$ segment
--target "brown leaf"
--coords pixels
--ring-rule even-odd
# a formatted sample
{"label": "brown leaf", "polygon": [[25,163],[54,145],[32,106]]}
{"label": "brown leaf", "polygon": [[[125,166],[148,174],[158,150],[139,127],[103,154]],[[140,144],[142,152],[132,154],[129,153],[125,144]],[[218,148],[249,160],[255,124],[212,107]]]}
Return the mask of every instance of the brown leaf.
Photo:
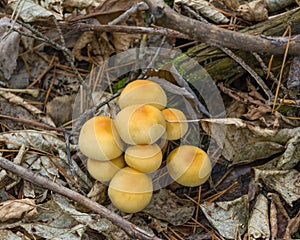
{"label": "brown leaf", "polygon": [[271,199],[270,212],[270,221],[272,236],[271,240],[276,239],[286,239],[288,238],[283,238],[285,234],[288,223],[290,219],[280,199],[279,195],[278,195],[274,193],[268,193],[268,198]]}
{"label": "brown leaf", "polygon": [[263,0],[257,0],[249,3],[244,4],[239,6],[237,10],[239,16],[240,16],[244,19],[250,21],[263,21],[267,19],[268,19],[268,12],[265,6],[265,1]]}
{"label": "brown leaf", "polygon": [[248,236],[252,239],[269,239],[270,237],[269,214],[268,216],[268,201],[267,199],[264,195],[260,194],[257,197],[255,204],[248,222]]}
{"label": "brown leaf", "polygon": [[172,192],[165,189],[160,189],[159,193],[154,194],[153,199],[149,206],[142,211],[145,212],[153,217],[166,221],[174,225],[181,225],[187,222],[193,215],[195,208],[192,202],[188,200],[179,198]]}
{"label": "brown leaf", "polygon": [[20,37],[19,33],[13,31],[9,33],[7,30],[9,25],[10,25],[10,20],[5,17],[0,19],[0,40],[1,38],[0,45],[0,69],[3,73],[6,79],[10,78],[17,65],[17,60],[19,52],[20,38]]}
{"label": "brown leaf", "polygon": [[10,200],[3,202],[0,203],[0,222],[12,221],[18,219],[32,217],[36,216],[38,214],[35,203],[35,200],[31,199],[22,199],[20,200]]}
{"label": "brown leaf", "polygon": [[214,226],[222,236],[226,238],[233,239],[237,230],[241,233],[243,233],[246,231],[246,227],[248,216],[248,212],[249,204],[247,196],[244,195],[232,201],[216,202],[211,203],[207,202],[200,204],[201,209],[210,223]]}
{"label": "brown leaf", "polygon": [[72,118],[72,112],[73,110],[72,105],[75,99],[75,95],[69,95],[71,96],[65,95],[67,96],[61,96],[55,97],[52,101],[48,102],[46,106],[47,114],[49,114],[56,125],[56,126],[60,126],[65,123],[71,120]]}
{"label": "brown leaf", "polygon": [[257,182],[261,179],[262,179],[265,184],[270,188],[278,192],[287,203],[291,206],[293,206],[293,202],[297,201],[300,197],[300,188],[298,185],[297,187],[297,182],[300,178],[300,174],[297,170],[291,169],[293,170],[261,170],[257,168],[254,168],[255,178]]}

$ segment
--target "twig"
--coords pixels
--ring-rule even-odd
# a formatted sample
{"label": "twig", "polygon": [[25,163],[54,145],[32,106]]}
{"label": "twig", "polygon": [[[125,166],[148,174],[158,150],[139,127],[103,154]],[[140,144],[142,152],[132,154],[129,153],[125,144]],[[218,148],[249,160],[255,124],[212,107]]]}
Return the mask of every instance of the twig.
{"label": "twig", "polygon": [[54,16],[52,17],[57,29],[60,36],[60,40],[62,45],[62,51],[67,60],[70,64],[72,69],[80,83],[84,85],[85,82],[84,81],[82,77],[77,69],[74,64],[75,60],[73,55],[71,51],[66,47],[65,42],[63,35],[63,34],[56,18]]}
{"label": "twig", "polygon": [[74,166],[72,162],[70,150],[70,136],[68,132],[63,128],[62,127],[62,131],[65,139],[66,151],[67,155],[68,163],[70,170],[72,178],[75,178],[76,174],[75,176],[75,171]]}
{"label": "twig", "polygon": [[120,216],[94,201],[70,189],[60,185],[46,178],[41,176],[41,175],[23,167],[15,164],[5,158],[0,157],[0,167],[16,174],[22,178],[34,184],[47,189],[53,191],[66,197],[97,213],[103,217],[109,220],[113,223],[121,228],[134,238],[137,238],[149,240],[161,240],[153,234],[147,232],[141,229],[132,223],[124,219]]}
{"label": "twig", "polygon": [[[145,75],[149,68],[153,68],[153,66],[158,57],[161,50],[166,39],[166,37],[165,35],[162,39],[159,47],[156,51],[154,55],[151,60],[151,61],[146,68],[142,70],[142,72],[139,76],[138,78],[144,78]],[[140,57],[145,57],[143,56],[138,56],[139,58],[137,59],[140,59]]]}
{"label": "twig", "polygon": [[105,32],[123,32],[132,34],[137,33],[144,33],[156,35],[161,35],[169,37],[179,38],[186,39],[192,39],[191,37],[186,34],[181,33],[177,31],[160,27],[142,27],[134,26],[114,25],[97,25],[89,24],[79,23],[74,26],[83,31]]}
{"label": "twig", "polygon": [[148,8],[147,4],[143,2],[139,2],[139,3],[132,4],[134,5],[129,9],[120,15],[120,16],[108,23],[108,25],[115,25],[121,22],[126,19],[131,15],[136,12],[138,11],[136,10],[147,10]]}
{"label": "twig", "polygon": [[10,116],[6,115],[0,114],[0,119],[2,118],[4,119],[8,119],[16,122],[20,122],[25,124],[33,126],[46,130],[50,130],[54,131],[61,132],[61,129],[48,125],[44,123],[38,122],[31,120],[23,119]]}
{"label": "twig", "polygon": [[[28,24],[24,23],[20,21],[17,21],[18,23],[24,27],[29,30],[39,38],[40,38],[45,42],[46,42],[53,47],[59,50],[61,50],[66,57],[78,79],[81,84],[84,84],[84,81],[80,74],[76,68],[74,64],[74,58],[70,50],[64,46],[62,46],[46,36],[33,27]],[[13,30],[17,31],[15,28]],[[56,23],[58,24],[57,21]]]}
{"label": "twig", "polygon": [[[268,74],[269,73],[269,78],[274,82],[277,84],[278,84],[278,79],[274,76],[272,72],[269,72],[268,68],[266,64],[265,64],[263,60],[258,53],[254,52],[252,54],[256,59],[262,68],[265,74]],[[282,85],[280,85],[280,86],[284,93],[287,93],[287,89]]]}
{"label": "twig", "polygon": [[91,116],[92,115],[105,105],[107,104],[114,99],[120,95],[120,92],[118,92],[114,94],[109,98],[103,102],[98,105],[97,105],[92,108],[86,110],[82,113],[74,124],[73,128],[72,129],[71,136],[74,136],[78,130],[86,120],[86,118]]}
{"label": "twig", "polygon": [[188,12],[191,16],[198,20],[207,24],[209,23],[207,20],[200,15],[195,12],[191,7],[184,5],[182,5],[183,9]]}
{"label": "twig", "polygon": [[[17,165],[20,165],[27,150],[25,144],[22,144],[18,152],[17,156],[13,159],[13,163]],[[6,190],[8,191],[19,183],[21,179],[20,177],[8,171],[7,176],[14,180],[13,182],[8,185],[6,185]]]}
{"label": "twig", "polygon": [[285,53],[284,53],[282,65],[280,71],[278,83],[275,94],[272,110],[272,114],[274,114],[277,100],[279,92],[279,89],[280,87],[283,74],[283,72],[287,57],[290,45],[291,33],[291,28],[290,24],[287,28],[286,32],[288,32],[288,38],[289,40],[286,46]]}
{"label": "twig", "polygon": [[[212,46],[220,46],[229,48],[240,49],[253,52],[266,52],[270,54],[284,54],[288,40],[288,38],[283,37],[267,38],[259,36],[249,35],[244,33],[227,30],[214,25],[206,24],[182,15],[172,9],[162,0],[144,0],[148,5],[155,20],[155,24],[159,26],[173,29],[187,35],[192,39],[206,43]],[[290,40],[289,54],[294,55],[299,55],[300,51],[300,35],[296,35]]]}
{"label": "twig", "polygon": [[268,97],[268,101],[271,101],[269,100],[273,99],[273,94],[271,91],[261,78],[249,65],[245,63],[243,59],[233,53],[230,49],[222,47],[220,47],[220,49],[232,58],[244,68],[256,81]]}
{"label": "twig", "polygon": [[17,93],[28,94],[35,98],[38,97],[39,91],[39,89],[18,89],[2,88],[0,86],[0,91],[8,92]]}

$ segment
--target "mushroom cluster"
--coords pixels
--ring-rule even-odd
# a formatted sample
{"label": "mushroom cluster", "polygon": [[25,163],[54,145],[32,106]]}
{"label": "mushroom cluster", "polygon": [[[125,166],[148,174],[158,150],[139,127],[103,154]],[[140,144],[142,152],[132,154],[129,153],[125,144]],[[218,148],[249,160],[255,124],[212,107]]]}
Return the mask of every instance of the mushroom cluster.
{"label": "mushroom cluster", "polygon": [[[142,210],[149,204],[152,198],[153,189],[152,180],[148,174],[155,171],[161,167],[163,158],[162,148],[168,140],[177,140],[182,138],[186,133],[188,129],[186,118],[184,113],[178,109],[172,108],[167,108],[167,95],[160,85],[150,80],[136,80],[126,85],[120,95],[118,101],[120,110],[114,119],[104,116],[97,116],[89,120],[82,126],[79,137],[78,145],[82,153],[88,157],[87,166],[88,171],[93,178],[100,181],[109,183],[108,191],[108,195],[113,205],[122,211],[129,213],[134,213]],[[167,158],[167,168],[170,176],[179,183],[185,186],[196,186],[205,182],[211,174],[211,163],[206,153],[198,147],[187,145],[182,145],[171,151]]]}

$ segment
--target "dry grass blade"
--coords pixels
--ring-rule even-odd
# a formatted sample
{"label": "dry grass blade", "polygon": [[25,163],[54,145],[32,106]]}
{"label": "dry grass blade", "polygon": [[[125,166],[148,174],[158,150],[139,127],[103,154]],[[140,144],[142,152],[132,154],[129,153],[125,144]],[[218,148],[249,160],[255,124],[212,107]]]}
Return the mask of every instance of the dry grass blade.
{"label": "dry grass blade", "polygon": [[291,34],[291,26],[289,25],[284,34],[284,36],[285,36],[287,32],[289,36],[288,39],[289,39],[287,43],[286,48],[284,55],[282,64],[278,81],[278,83],[275,94],[274,99],[272,111],[272,114],[274,114],[276,103],[278,96],[281,83],[284,67],[287,57],[290,44]]}

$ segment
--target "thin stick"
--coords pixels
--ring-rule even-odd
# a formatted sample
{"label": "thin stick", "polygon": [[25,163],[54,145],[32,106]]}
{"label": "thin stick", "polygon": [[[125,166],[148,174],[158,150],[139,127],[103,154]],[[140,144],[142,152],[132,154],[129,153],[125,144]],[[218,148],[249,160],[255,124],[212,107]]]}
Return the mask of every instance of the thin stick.
{"label": "thin stick", "polygon": [[[252,52],[252,54],[256,59],[262,68],[264,72],[267,76],[266,79],[270,78],[271,80],[277,84],[278,84],[278,80],[271,71],[271,69],[269,69],[266,65],[263,60],[258,53],[254,52]],[[289,91],[282,85],[281,84],[281,89],[282,89],[284,93],[286,93]]]}
{"label": "thin stick", "polygon": [[[290,44],[290,41],[288,41],[286,47],[281,68],[279,76],[278,84],[276,90],[273,104],[272,113],[273,114],[274,114],[277,100],[279,92],[279,89],[280,87],[283,74],[284,66],[285,65],[288,53]],[[288,26],[287,30],[285,31],[287,31],[289,35],[288,39],[290,40],[291,38],[291,26]]]}
{"label": "thin stick", "polygon": [[133,4],[133,6],[118,17],[107,24],[110,25],[115,25],[123,21],[128,18],[128,17],[136,12],[138,11],[136,10],[148,10],[148,8],[147,4],[143,2],[141,2]]}
{"label": "thin stick", "polygon": [[31,120],[18,118],[6,115],[0,114],[0,119],[8,119],[16,122],[20,122],[29,125],[34,126],[38,128],[40,128],[44,130],[50,130],[54,131],[61,132],[61,129],[59,128],[54,127],[40,122],[38,122]]}
{"label": "thin stick", "polygon": [[37,89],[14,89],[4,88],[0,88],[0,91],[8,92],[17,93],[28,94],[36,98],[37,96],[38,98],[39,90]]}
{"label": "thin stick", "polygon": [[238,63],[254,78],[258,84],[260,86],[267,96],[269,101],[273,98],[273,94],[271,91],[260,76],[241,58],[235,54],[229,49],[228,48],[220,47],[220,49],[228,55]]}
{"label": "thin stick", "polygon": [[82,31],[106,32],[123,32],[131,34],[137,33],[141,33],[157,35],[161,35],[169,37],[173,37],[187,39],[191,39],[191,37],[185,34],[179,32],[175,30],[159,27],[138,27],[134,26],[116,25],[97,25],[81,23],[77,23],[79,24],[74,24],[75,26],[76,27]]}
{"label": "thin stick", "polygon": [[37,173],[35,173],[28,169],[13,163],[5,158],[0,157],[0,167],[9,171],[34,184],[52,191],[62,195],[72,200],[77,202],[83,206],[95,212],[109,220],[113,223],[121,228],[134,238],[133,239],[137,238],[149,240],[161,240],[153,234],[145,231],[141,229],[132,223],[124,219],[120,216],[101,205],[82,195],[70,189],[53,182],[49,179],[43,177]]}

